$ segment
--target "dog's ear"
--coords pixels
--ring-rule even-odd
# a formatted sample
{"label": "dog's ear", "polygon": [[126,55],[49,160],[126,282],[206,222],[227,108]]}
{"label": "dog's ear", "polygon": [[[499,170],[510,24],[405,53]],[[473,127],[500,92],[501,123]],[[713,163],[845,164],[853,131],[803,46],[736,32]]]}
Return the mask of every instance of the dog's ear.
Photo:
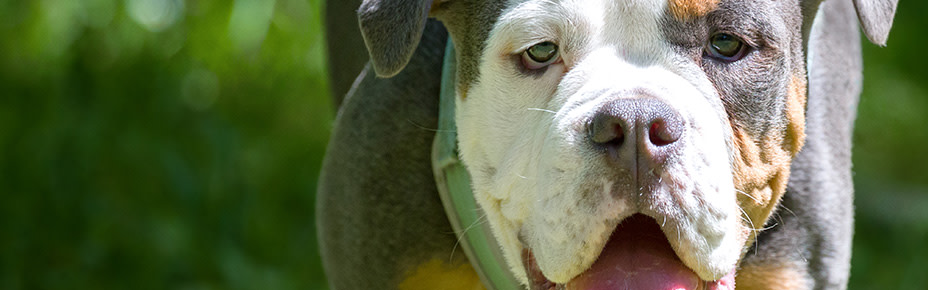
{"label": "dog's ear", "polygon": [[364,0],[358,11],[358,17],[361,31],[370,56],[371,63],[377,75],[381,77],[391,77],[397,74],[406,66],[418,45],[424,29],[433,0]]}
{"label": "dog's ear", "polygon": [[892,24],[898,1],[899,0],[853,0],[858,16],[865,34],[871,42],[878,45],[885,46]]}

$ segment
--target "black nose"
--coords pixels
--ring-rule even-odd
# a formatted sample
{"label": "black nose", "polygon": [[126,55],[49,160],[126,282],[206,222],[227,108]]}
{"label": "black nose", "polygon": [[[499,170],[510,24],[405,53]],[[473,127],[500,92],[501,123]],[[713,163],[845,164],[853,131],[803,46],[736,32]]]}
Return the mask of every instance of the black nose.
{"label": "black nose", "polygon": [[623,167],[634,166],[627,169],[638,169],[633,164],[645,161],[649,167],[663,163],[666,159],[678,146],[674,146],[684,133],[685,125],[681,116],[669,105],[659,100],[652,98],[637,98],[633,99],[618,99],[605,104],[596,112],[588,125],[589,140],[596,146],[605,150],[609,158],[620,163]]}

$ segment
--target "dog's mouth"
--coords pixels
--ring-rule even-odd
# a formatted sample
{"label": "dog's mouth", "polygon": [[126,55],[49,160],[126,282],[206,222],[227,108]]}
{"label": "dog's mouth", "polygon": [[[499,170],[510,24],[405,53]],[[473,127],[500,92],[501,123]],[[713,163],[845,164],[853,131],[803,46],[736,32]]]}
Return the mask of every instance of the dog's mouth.
{"label": "dog's mouth", "polygon": [[550,281],[543,275],[530,250],[523,251],[523,262],[531,283],[530,290],[559,290],[563,289],[606,290],[632,289],[639,290],[734,290],[734,271],[715,281],[704,281],[691,269],[686,266],[675,253],[666,237],[655,220],[642,214],[637,214],[625,219],[614,231],[597,259],[591,267],[565,284],[557,284]]}

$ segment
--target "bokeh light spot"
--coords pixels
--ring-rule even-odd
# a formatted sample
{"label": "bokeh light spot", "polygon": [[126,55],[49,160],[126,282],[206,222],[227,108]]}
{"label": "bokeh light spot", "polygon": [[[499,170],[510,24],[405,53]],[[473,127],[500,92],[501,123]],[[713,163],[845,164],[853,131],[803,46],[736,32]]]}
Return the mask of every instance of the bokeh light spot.
{"label": "bokeh light spot", "polygon": [[173,25],[184,12],[184,2],[181,0],[127,0],[127,5],[128,13],[132,19],[150,31],[155,32],[159,32]]}

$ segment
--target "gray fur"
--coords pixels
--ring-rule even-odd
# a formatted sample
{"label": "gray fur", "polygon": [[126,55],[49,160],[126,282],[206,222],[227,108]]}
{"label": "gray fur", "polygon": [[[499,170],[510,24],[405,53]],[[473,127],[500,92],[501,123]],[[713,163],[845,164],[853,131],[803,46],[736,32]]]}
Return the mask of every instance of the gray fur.
{"label": "gray fur", "polygon": [[364,0],[358,11],[358,16],[361,32],[369,52],[371,65],[378,76],[383,77],[392,77],[401,71],[408,63],[420,41],[433,0]]}
{"label": "gray fur", "polygon": [[885,46],[893,21],[893,17],[897,6],[898,0],[854,0],[853,2],[865,34],[871,42],[883,46]]}
{"label": "gray fur", "polygon": [[359,85],[348,97],[339,112],[323,165],[317,196],[317,220],[323,264],[332,289],[395,289],[401,278],[412,267],[434,258],[454,264],[465,263],[466,257],[461,253],[450,255],[456,239],[442,207],[433,178],[430,157],[430,150],[437,124],[438,100],[441,66],[447,35],[439,22],[430,22],[426,28],[426,34],[405,70],[390,79],[377,78],[368,68]]}

